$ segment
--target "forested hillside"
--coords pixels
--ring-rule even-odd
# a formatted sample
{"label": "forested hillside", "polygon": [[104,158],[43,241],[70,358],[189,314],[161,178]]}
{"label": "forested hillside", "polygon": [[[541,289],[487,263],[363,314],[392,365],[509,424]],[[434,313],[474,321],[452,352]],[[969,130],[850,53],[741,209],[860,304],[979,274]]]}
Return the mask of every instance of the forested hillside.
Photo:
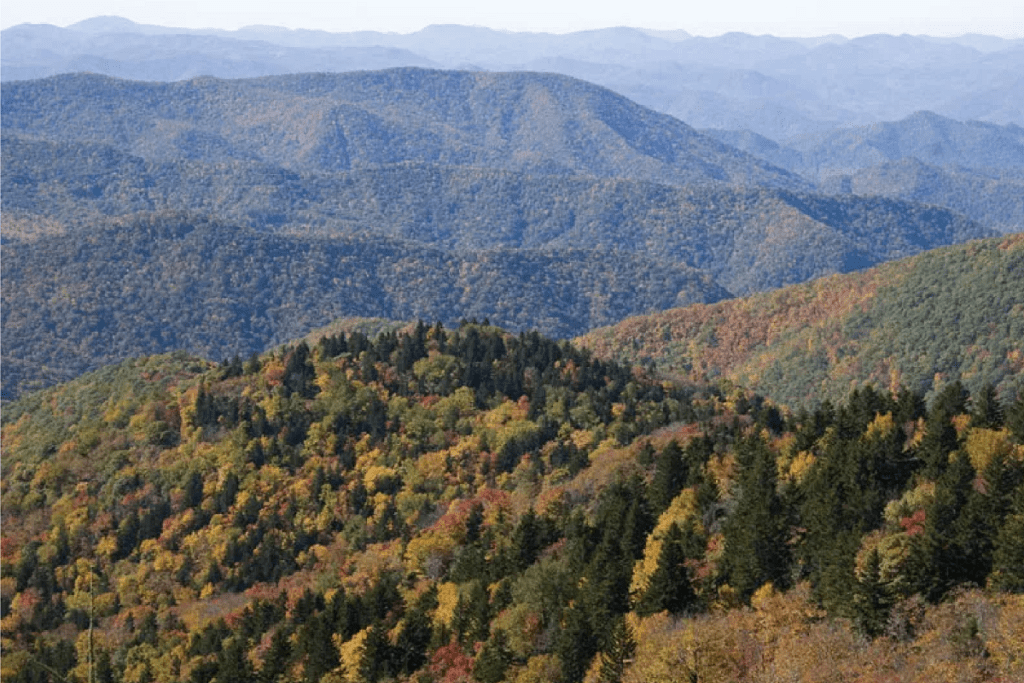
{"label": "forested hillside", "polygon": [[343,74],[302,74],[233,81],[203,78],[173,83],[143,83],[85,74],[58,76],[36,81],[2,83],[3,131],[52,141],[104,143],[134,155],[153,160],[193,159],[212,163],[261,160],[292,170],[338,171],[407,162],[421,162],[535,172],[633,178],[673,184],[714,183],[754,184],[793,188],[807,187],[800,178],[701,134],[679,120],[650,110],[599,86],[555,74],[473,72],[395,69]]}
{"label": "forested hillside", "polygon": [[1000,395],[1010,398],[1024,394],[1024,232],[1014,235],[930,251],[919,256],[856,273],[825,278],[810,283],[707,306],[695,306],[629,319],[612,327],[591,332],[578,341],[600,357],[658,366],[659,370],[695,379],[728,379],[792,406],[813,406],[824,400],[840,401],[852,388],[866,384],[894,388],[904,386],[931,396],[949,382],[960,381],[976,392],[988,383],[998,386]]}
{"label": "forested hillside", "polygon": [[915,392],[855,391],[846,402],[793,416],[752,394],[660,382],[532,333],[515,336],[477,323],[450,329],[420,324],[372,340],[356,332],[215,365],[180,353],[128,361],[12,403],[3,412],[2,630],[4,680],[191,681],[530,681],[773,680],[778,676],[841,680],[1014,680],[1023,673],[1024,402],[1000,403],[990,387],[970,395],[957,382],[946,385],[929,407]]}
{"label": "forested hillside", "polygon": [[86,231],[110,218],[147,211],[188,211],[262,231],[331,237],[361,232],[411,240],[436,249],[470,252],[499,247],[557,250],[599,246],[703,269],[734,294],[743,294],[895,259],[938,246],[996,234],[952,211],[874,197],[831,197],[763,188],[681,187],[620,179],[534,175],[487,169],[414,164],[336,173],[294,172],[264,163],[149,162],[107,146],[43,142],[8,136],[3,147],[3,205],[8,239],[26,239],[49,233]]}
{"label": "forested hillside", "polygon": [[146,214],[81,231],[4,245],[3,384],[5,399],[30,388],[65,381],[96,367],[140,355],[181,348],[217,359],[250,354],[287,341],[341,316],[381,316],[401,320],[424,315],[448,321],[477,316],[519,330],[538,326],[550,334],[569,337],[596,326],[610,324],[636,311],[658,310],[687,303],[716,301],[729,295],[704,273],[669,261],[597,246],[552,250],[495,248],[471,252],[447,252],[414,242],[364,233],[326,238],[266,234],[185,215]]}

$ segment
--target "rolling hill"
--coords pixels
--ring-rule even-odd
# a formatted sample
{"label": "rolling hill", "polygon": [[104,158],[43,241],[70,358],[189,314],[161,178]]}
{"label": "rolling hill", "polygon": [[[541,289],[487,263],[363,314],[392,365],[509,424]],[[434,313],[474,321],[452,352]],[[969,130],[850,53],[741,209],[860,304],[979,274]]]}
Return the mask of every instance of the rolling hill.
{"label": "rolling hill", "polygon": [[1015,124],[999,125],[977,121],[959,121],[922,110],[900,120],[799,136],[778,142],[749,131],[705,130],[706,134],[815,182],[819,191],[835,194],[874,195],[944,206],[1003,232],[1017,232],[1024,228],[1024,130]]}
{"label": "rolling hill", "polygon": [[640,311],[659,310],[684,303],[715,301],[730,295],[702,271],[642,255],[580,247],[551,251],[495,248],[470,252],[449,252],[405,240],[363,234],[324,238],[267,234],[186,215],[149,214],[93,225],[91,230],[4,245],[3,394],[8,399],[27,389],[68,380],[83,372],[130,357],[182,348],[215,359],[249,354],[283,343],[340,316],[360,316],[455,321],[465,317],[486,318],[518,330],[541,328],[565,338]]}

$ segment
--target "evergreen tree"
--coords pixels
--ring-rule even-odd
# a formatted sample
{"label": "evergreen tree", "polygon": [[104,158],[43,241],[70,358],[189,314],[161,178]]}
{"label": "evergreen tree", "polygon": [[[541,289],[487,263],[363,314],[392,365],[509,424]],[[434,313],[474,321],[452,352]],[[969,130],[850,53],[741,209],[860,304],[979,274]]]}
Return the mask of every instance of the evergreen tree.
{"label": "evergreen tree", "polygon": [[259,678],[262,683],[276,683],[288,668],[291,652],[291,647],[288,635],[284,628],[279,628],[273,634],[269,648],[264,656],[263,663]]}
{"label": "evergreen tree", "polygon": [[1006,412],[1005,424],[1018,443],[1024,443],[1024,392],[1021,393],[1010,408]]}
{"label": "evergreen tree", "polygon": [[924,464],[924,476],[936,480],[946,468],[951,453],[959,447],[959,438],[952,420],[956,416],[966,412],[967,394],[959,382],[954,382],[946,387],[936,398],[927,415],[924,435],[918,447],[918,456]]}
{"label": "evergreen tree", "polygon": [[377,622],[369,628],[362,647],[359,664],[359,680],[369,683],[374,683],[395,673],[392,660],[393,652],[388,637],[387,630],[383,623]]}
{"label": "evergreen tree", "polygon": [[786,541],[788,537],[786,519],[776,488],[777,472],[774,454],[759,436],[755,435],[737,445],[737,458],[745,468],[740,477],[740,495],[735,509],[726,521],[724,529],[725,543],[723,567],[726,580],[745,600],[758,588],[769,581],[781,589],[788,586],[790,554]]}
{"label": "evergreen tree", "polygon": [[474,663],[472,672],[475,679],[481,683],[498,683],[504,680],[506,671],[512,662],[512,654],[505,632],[500,629],[495,629],[491,636],[484,644]]}
{"label": "evergreen tree", "polygon": [[855,604],[855,620],[860,631],[869,637],[874,638],[882,634],[888,621],[889,615],[893,602],[888,588],[883,581],[881,573],[881,560],[877,549],[873,549],[867,559],[867,564],[857,582]]}
{"label": "evergreen tree", "polygon": [[967,556],[962,527],[957,530],[957,522],[968,500],[975,475],[974,470],[966,456],[958,453],[937,483],[934,498],[925,511],[926,518],[923,533],[915,537],[907,558],[906,569],[912,589],[930,601],[937,602],[955,585],[970,580],[976,574],[976,564],[982,559]]}
{"label": "evergreen tree", "polygon": [[517,571],[523,571],[535,561],[541,548],[542,536],[541,526],[534,510],[530,508],[521,518],[513,532],[511,539],[513,565]]}
{"label": "evergreen tree", "polygon": [[430,643],[433,633],[432,623],[429,614],[418,607],[414,607],[406,613],[401,629],[397,636],[394,648],[394,656],[397,669],[406,674],[412,673],[424,665],[426,661],[426,651]]}
{"label": "evergreen tree", "polygon": [[1003,426],[1004,416],[1004,411],[998,399],[995,387],[991,383],[987,383],[972,396],[971,426],[997,430]]}
{"label": "evergreen tree", "polygon": [[1018,485],[1014,493],[1009,511],[998,531],[994,544],[992,582],[995,587],[1001,590],[1017,593],[1024,593],[1024,485]]}
{"label": "evergreen tree", "polygon": [[636,653],[637,644],[631,628],[624,617],[620,617],[616,622],[612,632],[609,644],[601,654],[600,683],[621,683],[626,666],[631,663]]}
{"label": "evergreen tree", "polygon": [[687,483],[688,469],[683,459],[683,453],[677,441],[673,440],[655,457],[655,472],[649,488],[649,495],[654,512],[658,514],[668,508],[671,502]]}
{"label": "evergreen tree", "polygon": [[648,585],[637,606],[637,613],[644,616],[666,610],[673,614],[681,614],[693,608],[696,602],[696,595],[691,585],[685,565],[684,534],[674,521],[663,539],[656,570],[651,576]]}
{"label": "evergreen tree", "polygon": [[598,641],[588,616],[579,604],[570,604],[563,613],[562,624],[556,644],[556,652],[561,660],[563,677],[566,683],[578,683],[582,680],[593,658],[598,650]]}
{"label": "evergreen tree", "polygon": [[247,681],[253,679],[251,668],[247,659],[244,644],[240,638],[230,638],[220,654],[218,661],[219,666],[214,683],[235,683],[239,681]]}

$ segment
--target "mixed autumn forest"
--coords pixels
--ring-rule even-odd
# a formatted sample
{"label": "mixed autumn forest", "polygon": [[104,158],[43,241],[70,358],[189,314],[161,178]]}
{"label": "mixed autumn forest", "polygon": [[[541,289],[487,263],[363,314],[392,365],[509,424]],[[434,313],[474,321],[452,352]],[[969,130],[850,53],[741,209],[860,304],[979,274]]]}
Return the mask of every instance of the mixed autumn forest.
{"label": "mixed autumn forest", "polygon": [[441,26],[404,37],[249,29],[195,35],[105,17],[63,29],[26,25],[4,30],[2,57],[2,535],[0,539],[0,668],[4,682],[518,683],[1004,681],[1024,679],[1024,156],[1018,103],[1020,43],[982,36],[783,39],[732,34],[715,39],[624,29],[556,37]]}

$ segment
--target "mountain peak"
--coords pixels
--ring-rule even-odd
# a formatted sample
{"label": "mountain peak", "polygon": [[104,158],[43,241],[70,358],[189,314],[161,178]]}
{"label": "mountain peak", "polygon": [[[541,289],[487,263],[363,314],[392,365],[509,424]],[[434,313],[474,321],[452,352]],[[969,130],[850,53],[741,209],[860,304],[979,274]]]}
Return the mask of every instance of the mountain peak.
{"label": "mountain peak", "polygon": [[142,27],[142,25],[123,17],[112,15],[107,15],[89,18],[70,25],[66,28],[84,32],[95,33],[136,32]]}

